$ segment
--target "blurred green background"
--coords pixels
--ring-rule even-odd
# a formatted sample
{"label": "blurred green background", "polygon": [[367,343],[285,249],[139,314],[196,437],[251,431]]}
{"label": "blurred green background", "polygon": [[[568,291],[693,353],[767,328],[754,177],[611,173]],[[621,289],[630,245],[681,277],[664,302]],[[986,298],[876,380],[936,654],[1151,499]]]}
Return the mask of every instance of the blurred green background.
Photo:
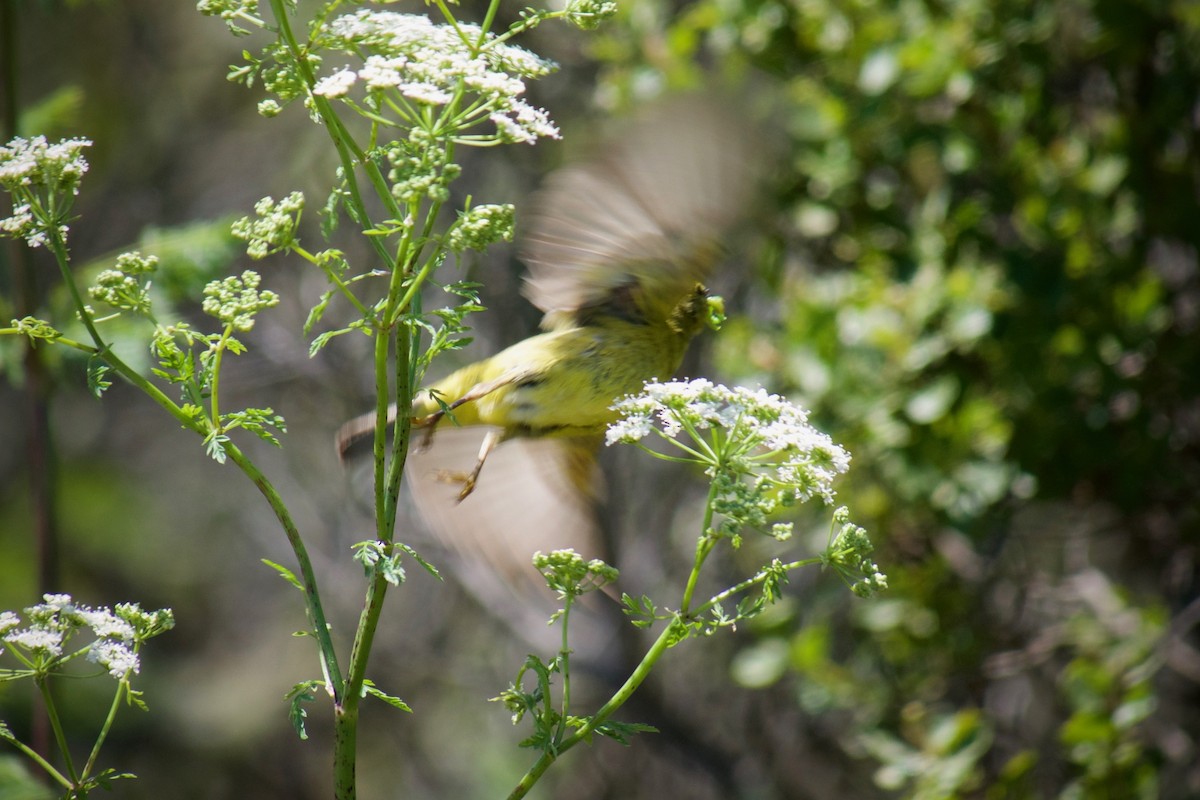
{"label": "blurred green background", "polygon": [[[786,393],[855,456],[839,493],[876,540],[892,589],[874,601],[853,599],[831,576],[797,575],[783,604],[752,627],[679,649],[624,717],[656,723],[663,733],[571,753],[535,796],[585,798],[1188,798],[1200,796],[1200,502],[1200,4],[1186,0],[961,0],[952,3],[869,0],[626,0],[617,19],[591,34],[546,24],[521,43],[563,66],[529,91],[564,127],[564,143],[466,154],[457,196],[518,204],[596,120],[671,88],[736,87],[779,140],[780,169],[717,285],[731,310],[728,328],[700,345],[685,371]],[[36,474],[27,449],[30,391],[47,397],[62,589],[93,605],[128,600],[175,609],[178,629],[149,644],[142,679],[151,712],[121,715],[106,760],[140,778],[117,785],[114,796],[168,798],[329,797],[327,704],[312,707],[307,743],[295,739],[282,697],[294,682],[318,675],[298,596],[259,560],[292,561],[263,498],[132,390],[117,385],[99,402],[86,392],[82,363],[46,347],[32,377],[18,341],[0,346],[0,609],[19,609],[38,598]],[[302,188],[318,198],[334,167],[320,132],[296,106],[272,121],[253,113],[258,97],[223,79],[244,45],[184,2],[7,2],[4,103],[23,112],[21,132],[94,139],[71,242],[78,269],[95,269],[134,243],[163,257],[162,300],[195,317],[199,286],[249,265],[224,231],[260,197]],[[371,676],[415,707],[414,717],[371,706],[364,723],[361,797],[503,797],[531,760],[502,707],[485,702],[505,687],[528,648],[468,596],[415,572],[389,600]],[[271,405],[289,420],[283,450],[247,445],[281,489],[309,538],[337,635],[346,635],[361,604],[362,580],[348,548],[370,532],[363,474],[339,466],[331,444],[336,426],[365,407],[371,377],[362,343],[343,336],[313,360],[299,330],[323,280],[291,259],[258,265],[285,302],[261,318],[225,384],[249,405]],[[694,477],[621,453],[608,468],[615,505],[607,516],[621,566],[650,585],[677,574],[700,488]],[[467,267],[485,286],[473,357],[531,333],[538,317],[517,295],[521,265],[501,247]],[[66,304],[44,253],[34,253],[40,314],[63,320]],[[0,687],[0,718],[25,731],[29,696]],[[5,244],[0,317],[15,317],[14,246]],[[97,715],[87,688],[78,689],[79,724]],[[819,544],[824,521],[803,519]]]}

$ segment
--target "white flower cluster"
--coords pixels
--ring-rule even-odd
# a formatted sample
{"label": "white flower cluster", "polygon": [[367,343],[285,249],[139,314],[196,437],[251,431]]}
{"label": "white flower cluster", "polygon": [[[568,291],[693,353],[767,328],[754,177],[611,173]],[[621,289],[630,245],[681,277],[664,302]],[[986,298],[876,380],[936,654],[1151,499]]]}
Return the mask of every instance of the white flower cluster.
{"label": "white flower cluster", "polygon": [[174,624],[170,609],[144,613],[137,604],[120,604],[113,608],[93,608],[74,602],[68,594],[45,594],[42,603],[24,609],[27,627],[21,627],[21,616],[11,611],[0,612],[0,639],[12,648],[15,656],[28,667],[43,667],[63,657],[66,644],[78,632],[87,627],[95,638],[90,645],[85,645],[88,660],[101,665],[114,679],[121,680],[140,671],[136,645],[141,641],[169,629]]}
{"label": "white flower cluster", "polygon": [[[684,459],[705,465],[714,485],[713,510],[725,518],[717,533],[734,536],[744,527],[762,530],[782,540],[792,533],[789,523],[768,526],[768,518],[783,507],[818,497],[828,504],[834,499],[833,480],[848,469],[850,457],[845,450],[807,423],[807,412],[776,395],[760,390],[722,387],[704,379],[646,384],[642,394],[621,399],[613,407],[622,417],[607,428],[606,443],[637,443],[653,432],[687,454]],[[684,432],[691,443],[677,438]]]}
{"label": "white flower cluster", "polygon": [[80,182],[89,165],[80,151],[93,143],[85,139],[70,139],[50,144],[43,135],[28,139],[18,137],[0,148],[0,183],[13,197],[13,210],[11,216],[0,220],[0,231],[9,236],[24,238],[31,247],[44,246],[50,231],[56,228],[60,236],[65,239],[68,227],[57,217],[70,206],[72,197],[78,193]]}
{"label": "white flower cluster", "polygon": [[363,64],[357,71],[347,67],[320,78],[314,87],[314,94],[328,98],[344,97],[360,82],[369,93],[390,90],[416,105],[445,106],[465,90],[480,99],[463,105],[471,109],[460,121],[463,129],[489,118],[496,127],[499,140],[530,143],[541,137],[558,138],[559,132],[545,111],[520,99],[525,90],[524,78],[538,78],[555,69],[553,64],[528,51],[500,41],[476,25],[461,23],[455,26],[438,24],[421,15],[363,10],[339,18],[330,23],[327,47],[365,55]]}
{"label": "white flower cluster", "polygon": [[821,495],[826,497],[831,480],[848,469],[850,456],[827,435],[808,424],[807,411],[762,389],[730,388],[703,379],[661,383],[647,383],[642,394],[623,398],[612,407],[623,417],[608,428],[607,444],[638,441],[655,429],[671,440],[684,430],[694,433],[714,428],[724,429],[730,441],[738,441],[742,453],[757,448],[762,452],[752,456],[755,461],[776,463],[784,471],[813,470],[816,486],[822,487]]}

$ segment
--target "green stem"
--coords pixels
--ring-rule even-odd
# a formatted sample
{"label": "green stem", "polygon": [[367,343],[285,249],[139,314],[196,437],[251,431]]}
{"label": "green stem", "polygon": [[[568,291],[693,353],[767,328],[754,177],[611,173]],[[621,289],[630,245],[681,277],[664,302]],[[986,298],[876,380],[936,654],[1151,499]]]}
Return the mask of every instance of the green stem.
{"label": "green stem", "polygon": [[[713,607],[750,588],[763,582],[770,573],[766,570],[762,570],[751,577],[713,596],[694,611],[693,616],[701,615]],[[781,566],[782,571],[790,571],[807,566],[819,565],[823,562],[819,556],[790,562]]]}
{"label": "green stem", "polygon": [[295,253],[319,268],[339,292],[356,310],[364,318],[369,317],[371,313],[351,290],[348,284],[338,275],[334,269],[330,268],[320,259],[296,243],[292,248]]}
{"label": "green stem", "polygon": [[[66,346],[95,356],[99,352],[96,347],[89,345],[61,336],[56,336],[45,340],[51,343]],[[18,328],[0,328],[0,335],[27,335]]]}
{"label": "green stem", "polygon": [[54,736],[65,765],[70,786],[74,787],[79,785],[79,777],[76,771],[67,741],[46,677],[44,675],[35,677],[35,683],[42,697]]}
{"label": "green stem", "polygon": [[[375,422],[373,444],[373,486],[376,526],[376,540],[387,541],[390,537],[390,530],[386,525],[386,487],[387,445],[386,438],[389,409],[389,347],[391,340],[384,331],[377,328],[374,332],[374,357],[373,361],[375,381]],[[398,406],[397,417],[401,416]]]}
{"label": "green stem", "polygon": [[[336,702],[341,689],[341,677],[331,636],[321,603],[315,573],[302,538],[285,504],[275,488],[260,470],[231,442],[226,447],[229,457],[252,481],[268,501],[285,532],[300,565],[308,610]],[[96,329],[84,305],[81,294],[70,271],[66,248],[60,236],[52,232],[49,242],[80,317],[96,345],[98,354],[121,376],[146,394],[155,402],[170,413],[182,426],[204,436],[208,433],[203,424],[187,414],[157,387],[115,355]]]}
{"label": "green stem", "polygon": [[689,612],[702,565],[715,545],[717,540],[710,533],[714,511],[713,507],[717,489],[715,479],[710,484],[701,534],[698,541],[693,568],[689,576],[685,589],[679,613],[686,616]]}
{"label": "green stem", "polygon": [[[411,425],[411,415],[397,413],[392,449],[392,455],[386,479],[384,510],[385,523],[380,540],[390,542],[394,539],[394,534],[401,480],[408,453]],[[412,407],[414,388],[412,384],[413,376],[411,367],[413,350],[413,331],[409,326],[401,324],[396,327],[396,360],[395,371],[397,408],[408,409]]]}
{"label": "green stem", "polygon": [[[128,682],[131,673],[126,673],[123,679],[119,682],[107,715],[91,751],[80,778],[86,780],[95,767],[101,749],[113,724],[123,691],[130,691]],[[135,654],[138,648],[135,644]]]}
{"label": "green stem", "polygon": [[677,633],[674,626],[679,623],[677,618],[664,629],[626,681],[597,712],[586,725],[564,740],[554,752],[545,751],[521,779],[507,798],[514,800],[523,798],[557,758],[577,745],[590,738],[596,727],[603,723],[627,701],[648,676],[657,662],[676,639]]}
{"label": "green stem", "polygon": [[[663,630],[626,681],[586,724],[551,750],[546,750],[526,773],[509,796],[509,800],[523,798],[557,758],[581,742],[590,738],[595,729],[622,707],[645,680],[662,656],[680,637],[678,626],[684,625],[684,619],[696,616],[689,612],[701,569],[718,540],[710,534],[716,490],[715,482],[710,485],[702,531],[692,569],[688,578],[680,610]],[[767,573],[761,572],[753,577],[715,596],[699,608],[696,613],[707,609],[716,603],[765,579]],[[809,559],[785,565],[788,569],[813,563],[819,563],[820,559]],[[564,692],[563,713],[565,718],[567,704],[567,687],[564,673]],[[567,652],[564,638],[564,653]]]}
{"label": "green stem", "polygon": [[215,352],[211,373],[210,404],[210,419],[214,430],[221,432],[219,409],[219,385],[223,355],[228,340],[232,331],[232,326],[226,325],[221,337],[217,344],[213,348]]}
{"label": "green stem", "polygon": [[[361,194],[356,175],[356,167],[361,166],[388,212],[396,219],[401,219],[400,210],[390,192],[385,178],[376,166],[357,145],[327,98],[310,95],[315,107],[325,126],[337,151],[350,196],[349,202],[355,219],[365,230],[373,227]],[[278,33],[307,85],[311,88],[315,83],[315,76],[306,55],[306,49],[301,47],[291,28],[285,0],[271,0],[271,10],[278,26]],[[368,240],[383,263],[390,266],[393,262],[380,237],[369,236]]]}
{"label": "green stem", "polygon": [[64,787],[68,789],[73,788],[70,780],[59,771],[36,751],[32,748],[19,741],[15,739],[5,739],[7,741],[41,767],[51,778]]}
{"label": "green stem", "polygon": [[335,706],[339,702],[342,690],[342,679],[330,630],[323,609],[316,577],[302,537],[282,497],[262,472],[231,442],[226,444],[226,450],[229,457],[255,485],[267,500],[284,530],[299,564],[304,587],[304,593],[310,619],[329,680]]}
{"label": "green stem", "polygon": [[569,713],[571,688],[570,672],[569,621],[570,612],[573,604],[574,596],[569,594],[565,599],[561,620],[562,636],[562,642],[560,652],[560,673],[562,677],[562,687],[560,713],[560,717],[555,737],[555,750],[559,750],[567,730],[567,718]]}

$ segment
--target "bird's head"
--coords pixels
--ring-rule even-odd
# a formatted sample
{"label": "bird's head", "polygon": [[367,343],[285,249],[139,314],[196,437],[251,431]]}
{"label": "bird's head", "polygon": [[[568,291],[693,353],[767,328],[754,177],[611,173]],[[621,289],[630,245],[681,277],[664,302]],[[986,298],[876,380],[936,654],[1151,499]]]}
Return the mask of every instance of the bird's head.
{"label": "bird's head", "polygon": [[672,330],[688,339],[695,337],[705,326],[717,331],[725,319],[723,298],[712,294],[701,284],[697,283],[692,291],[678,303],[667,318],[667,324]]}

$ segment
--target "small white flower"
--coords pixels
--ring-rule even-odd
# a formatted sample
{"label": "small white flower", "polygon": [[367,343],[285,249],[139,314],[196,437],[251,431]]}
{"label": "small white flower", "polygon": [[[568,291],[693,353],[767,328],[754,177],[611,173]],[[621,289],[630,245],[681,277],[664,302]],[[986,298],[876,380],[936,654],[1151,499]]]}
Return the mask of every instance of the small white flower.
{"label": "small white flower", "polygon": [[429,105],[444,105],[452,99],[452,95],[448,92],[431,83],[423,82],[401,84],[399,88],[402,94],[412,100]]}
{"label": "small white flower", "polygon": [[276,116],[281,113],[282,109],[278,102],[270,97],[259,102],[257,106],[257,112],[262,116],[268,118]]}
{"label": "small white flower", "polygon": [[39,628],[26,628],[28,629],[14,630],[4,635],[4,641],[34,653],[41,653],[56,657],[62,654],[62,644],[64,635],[62,631]]}
{"label": "small white flower", "polygon": [[98,639],[91,647],[87,656],[88,660],[99,664],[106,669],[113,678],[120,680],[130,673],[137,674],[140,670],[140,664],[138,656],[129,645],[122,642],[109,639]]}
{"label": "small white flower", "polygon": [[97,609],[81,609],[80,614],[83,620],[92,630],[95,636],[100,639],[118,639],[124,641],[132,641],[135,633],[133,627],[127,622],[117,617],[113,612],[106,608]]}
{"label": "small white flower", "polygon": [[[833,502],[833,480],[848,468],[850,455],[827,436],[807,423],[807,411],[761,389],[730,388],[700,380],[647,383],[642,394],[621,399],[613,407],[621,416],[606,432],[606,443],[636,443],[653,432],[690,454],[686,457],[707,466],[708,474],[718,481],[715,508],[727,518],[720,528],[733,534],[743,526],[764,529],[767,517],[785,505],[814,498]],[[789,534],[788,529],[777,526],[769,531],[778,538]],[[679,441],[679,436],[686,430],[694,444]]]}
{"label": "small white flower", "polygon": [[346,68],[337,72],[319,79],[313,87],[313,94],[329,98],[341,97],[347,94],[356,82],[357,76],[355,72]]}
{"label": "small white flower", "polygon": [[[497,40],[493,33],[485,34],[479,26],[465,23],[454,26],[434,23],[425,16],[363,9],[330,22],[328,47],[357,55],[366,53],[363,64],[356,76],[371,91],[396,90],[406,100],[425,105],[444,105],[461,96],[463,88],[477,96],[470,117],[462,119],[459,134],[488,119],[496,126],[495,140],[528,143],[542,137],[558,138],[559,133],[544,110],[532,106],[520,99],[525,91],[525,79],[544,76],[556,67],[551,63],[521,48]],[[313,93],[330,97],[345,95],[354,81],[332,75],[319,81]],[[491,137],[477,135],[463,141],[478,141]]]}

